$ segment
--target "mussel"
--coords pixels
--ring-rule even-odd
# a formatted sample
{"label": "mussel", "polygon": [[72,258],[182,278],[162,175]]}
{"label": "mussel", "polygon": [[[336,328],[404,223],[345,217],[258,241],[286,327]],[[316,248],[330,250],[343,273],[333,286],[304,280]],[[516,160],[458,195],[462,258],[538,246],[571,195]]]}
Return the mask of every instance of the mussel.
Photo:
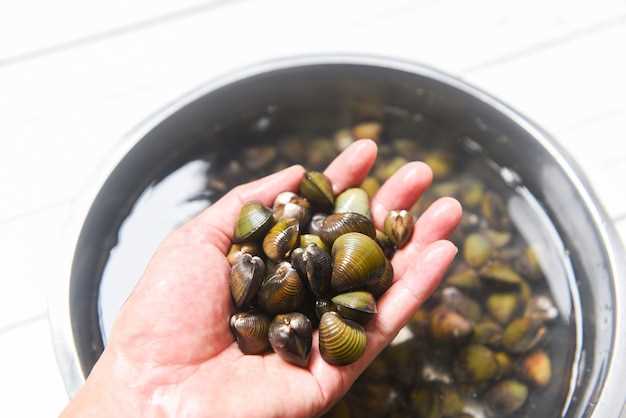
{"label": "mussel", "polygon": [[298,248],[293,251],[291,255],[291,260],[292,264],[296,269],[302,278],[307,281],[309,289],[318,297],[322,297],[328,294],[330,290],[330,282],[332,270],[331,267],[331,258],[329,254],[312,242],[305,248]]}
{"label": "mussel", "polygon": [[366,191],[360,188],[349,188],[337,196],[335,202],[334,213],[357,213],[371,220],[371,214],[369,204],[369,197]]}
{"label": "mussel", "polygon": [[386,259],[381,249],[373,239],[366,235],[356,232],[353,232],[342,235],[336,239],[332,247],[332,251],[333,267],[331,279],[331,287],[336,292],[342,292],[363,287],[373,283],[384,273],[386,264]]}
{"label": "mussel", "polygon": [[296,219],[299,222],[300,228],[304,228],[310,220],[311,216],[310,204],[306,199],[292,192],[281,192],[275,199],[273,207],[273,215],[276,222],[280,221],[281,219],[292,218]]}
{"label": "mussel", "polygon": [[233,240],[236,244],[246,241],[256,241],[263,237],[273,224],[273,216],[272,211],[261,203],[253,201],[243,205],[236,223]]}
{"label": "mussel", "polygon": [[357,323],[349,320],[343,319],[338,313],[330,311],[323,314],[320,321],[319,332],[319,348],[323,359],[330,364],[339,366],[351,364],[359,359],[363,354],[365,350],[367,341],[367,336],[363,327]]}
{"label": "mussel", "polygon": [[364,291],[354,291],[346,293],[340,294],[332,298],[331,301],[336,305],[336,310],[343,318],[352,320],[364,325],[371,320],[377,311],[375,298],[371,293]]}
{"label": "mussel", "polygon": [[395,244],[399,248],[401,248],[408,242],[412,235],[415,223],[415,219],[411,213],[405,210],[391,210],[388,214],[384,222],[384,232]]}
{"label": "mussel", "polygon": [[293,312],[299,309],[305,298],[306,292],[304,284],[296,271],[289,262],[281,262],[276,269],[274,274],[264,280],[258,293],[258,304],[264,311],[270,314],[275,314]]}
{"label": "mussel", "polygon": [[264,315],[259,313],[249,312],[241,312],[233,315],[230,319],[230,327],[232,332],[235,337],[241,351],[245,354],[260,354],[266,352],[269,348],[268,334],[270,326],[270,320]]}
{"label": "mussel", "polygon": [[278,261],[283,258],[290,251],[295,247],[298,241],[299,229],[299,221],[293,218],[288,218],[286,219],[282,219],[271,228],[263,240],[263,249],[267,257],[273,261]]}
{"label": "mussel", "polygon": [[315,206],[321,209],[329,209],[333,207],[334,201],[334,196],[330,180],[321,172],[309,171],[304,174],[304,175],[300,185],[300,194],[306,198]]}
{"label": "mussel", "polygon": [[375,227],[369,219],[360,214],[350,212],[348,213],[338,213],[332,214],[325,218],[321,228],[320,235],[323,240],[330,246],[332,246],[335,240],[342,235],[351,232],[358,232],[366,235],[372,238],[376,237]]}
{"label": "mussel", "polygon": [[260,287],[264,277],[265,271],[265,265],[263,261],[260,257],[254,256],[243,252],[238,258],[235,264],[232,266],[230,276],[230,287],[231,293],[234,303],[237,308],[241,308],[249,304],[255,297]]}
{"label": "mussel", "polygon": [[308,363],[310,355],[312,343],[312,325],[309,319],[305,315],[297,312],[277,315],[272,321],[269,328],[269,342],[276,353],[283,359],[288,362],[301,367],[306,367]]}

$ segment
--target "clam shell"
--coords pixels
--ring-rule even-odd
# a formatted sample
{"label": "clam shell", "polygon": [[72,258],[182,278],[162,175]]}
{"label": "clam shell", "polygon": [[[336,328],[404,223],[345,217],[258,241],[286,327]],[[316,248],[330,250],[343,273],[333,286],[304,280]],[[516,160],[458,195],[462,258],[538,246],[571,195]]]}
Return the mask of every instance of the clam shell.
{"label": "clam shell", "polygon": [[237,341],[240,350],[245,354],[260,354],[269,350],[268,332],[270,327],[270,321],[265,315],[257,313],[244,312],[234,314],[230,319],[230,328]]}
{"label": "clam shell", "polygon": [[298,241],[299,229],[299,224],[298,220],[291,218],[286,219],[282,219],[271,228],[263,240],[263,249],[267,257],[273,261],[277,261],[283,258],[290,251],[295,247]]}
{"label": "clam shell", "polygon": [[388,213],[384,223],[384,232],[395,244],[399,248],[403,247],[408,242],[412,235],[415,223],[415,219],[412,214],[405,210],[397,211],[393,210]]}
{"label": "clam shell", "polygon": [[306,295],[306,289],[296,270],[292,266],[289,262],[281,262],[274,273],[263,282],[258,293],[258,304],[266,313],[273,314],[286,313],[296,311],[302,304]]}
{"label": "clam shell", "polygon": [[273,349],[283,360],[301,367],[306,367],[308,363],[310,355],[312,343],[312,325],[309,319],[305,315],[296,312],[276,316],[270,324],[269,333],[269,341]]}
{"label": "clam shell", "polygon": [[387,259],[385,262],[385,268],[381,276],[377,280],[370,284],[366,286],[366,290],[373,294],[377,298],[381,297],[392,285],[393,283],[394,270],[391,262]]}
{"label": "clam shell", "polygon": [[296,269],[302,278],[306,280],[309,288],[317,297],[322,297],[328,294],[330,290],[330,280],[332,271],[331,266],[331,258],[329,254],[312,242],[305,249],[299,248],[293,251],[291,257],[292,264]]}
{"label": "clam shell", "polygon": [[386,259],[382,250],[374,240],[366,235],[356,232],[352,232],[340,236],[334,243],[332,249],[333,267],[331,279],[331,287],[336,292],[342,292],[353,289],[361,288],[371,284],[378,280],[385,271]]}
{"label": "clam shell", "polygon": [[372,221],[358,213],[335,213],[326,217],[322,225],[320,233],[321,238],[330,246],[332,246],[336,239],[342,235],[352,232],[358,232],[372,238],[376,238],[376,231]]}
{"label": "clam shell", "polygon": [[337,213],[357,213],[371,220],[371,213],[369,205],[369,197],[366,191],[360,188],[349,188],[336,197],[334,212]]}
{"label": "clam shell", "polygon": [[235,305],[238,309],[252,302],[258,291],[264,278],[265,268],[265,264],[261,258],[245,253],[238,257],[236,264],[232,266],[230,276],[230,286],[231,294]]}
{"label": "clam shell", "polygon": [[322,172],[308,171],[304,175],[300,185],[300,194],[309,200],[313,205],[323,209],[332,208],[334,203],[334,195],[332,189],[332,185],[329,179]]}
{"label": "clam shell", "polygon": [[255,241],[263,237],[265,233],[269,230],[273,223],[273,218],[272,211],[259,202],[254,201],[244,204],[242,208],[235,226],[233,242],[238,243],[245,241]]}
{"label": "clam shell", "polygon": [[363,354],[365,350],[367,341],[367,336],[363,327],[355,322],[341,318],[341,316],[335,312],[327,312],[322,315],[319,328],[319,346],[322,357],[329,364],[341,366],[353,363],[359,359]]}
{"label": "clam shell", "polygon": [[343,318],[355,321],[363,325],[370,321],[377,312],[375,299],[371,293],[364,291],[355,291],[351,292],[340,294],[332,298],[331,301],[335,304],[336,310]]}

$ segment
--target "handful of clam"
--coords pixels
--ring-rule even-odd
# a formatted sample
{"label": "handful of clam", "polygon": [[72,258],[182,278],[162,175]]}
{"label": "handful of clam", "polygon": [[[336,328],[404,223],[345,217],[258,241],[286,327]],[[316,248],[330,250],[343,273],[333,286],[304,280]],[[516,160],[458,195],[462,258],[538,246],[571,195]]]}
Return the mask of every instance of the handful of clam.
{"label": "handful of clam", "polygon": [[368,192],[360,188],[351,188],[335,196],[329,179],[321,172],[306,172],[299,188],[300,195],[292,192],[279,193],[271,209],[258,202],[248,202],[241,209],[234,233],[234,240],[227,258],[231,264],[230,287],[234,305],[238,312],[231,317],[230,327],[242,352],[246,354],[261,354],[272,349],[285,361],[306,368],[310,355],[314,328],[319,327],[319,345],[322,358],[330,364],[341,366],[353,363],[363,355],[367,344],[367,336],[364,326],[377,314],[376,301],[392,284],[393,270],[389,257],[410,239],[415,221],[413,215],[405,211],[390,211],[383,231],[377,230],[371,220]]}

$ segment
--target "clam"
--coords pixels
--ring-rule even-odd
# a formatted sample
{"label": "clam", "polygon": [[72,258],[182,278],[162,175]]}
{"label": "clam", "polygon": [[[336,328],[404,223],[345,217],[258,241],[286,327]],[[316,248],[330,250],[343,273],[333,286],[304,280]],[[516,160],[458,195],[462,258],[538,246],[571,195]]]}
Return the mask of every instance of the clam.
{"label": "clam", "polygon": [[385,268],[381,276],[377,280],[370,284],[366,285],[366,290],[373,294],[377,298],[381,297],[393,284],[393,280],[394,272],[392,264],[387,258],[385,261]]}
{"label": "clam", "polygon": [[381,231],[377,229],[375,236],[376,241],[379,245],[383,251],[386,257],[392,259],[396,249],[394,243],[388,235]]}
{"label": "clam", "polygon": [[485,395],[485,401],[493,413],[497,416],[509,415],[513,413],[523,406],[528,396],[528,388],[522,383],[516,380],[508,379],[499,382],[490,389]]}
{"label": "clam", "polygon": [[472,342],[479,344],[487,345],[492,347],[496,347],[500,344],[502,339],[503,331],[502,327],[497,323],[489,319],[483,319],[474,325],[474,332],[472,338]]}
{"label": "clam", "polygon": [[263,237],[273,224],[273,218],[272,211],[259,202],[250,202],[243,205],[236,223],[233,241],[236,243],[240,243],[246,241],[256,241]]}
{"label": "clam", "polygon": [[537,386],[542,387],[546,386],[550,382],[552,373],[551,370],[551,362],[549,357],[544,350],[539,350],[529,355],[523,359],[520,369],[520,372],[524,379]]}
{"label": "clam", "polygon": [[331,300],[336,307],[336,312],[340,314],[343,318],[355,321],[364,325],[371,320],[377,311],[375,298],[371,293],[364,291],[353,291],[346,293],[340,294],[332,298]]}
{"label": "clam", "polygon": [[459,270],[446,278],[446,284],[452,286],[468,291],[477,290],[481,288],[481,282],[479,277],[475,270],[471,268],[465,268]]}
{"label": "clam", "polygon": [[498,364],[498,377],[500,378],[503,376],[508,374],[513,371],[514,367],[513,360],[510,355],[505,352],[496,352],[495,355],[496,361]]}
{"label": "clam", "polygon": [[504,230],[509,229],[511,225],[511,221],[509,217],[505,203],[499,195],[491,192],[486,192],[481,203],[481,213],[491,227],[498,230]]}
{"label": "clam", "polygon": [[356,232],[350,232],[339,237],[335,241],[332,247],[332,252],[333,266],[331,278],[331,288],[336,292],[342,292],[353,289],[361,288],[375,282],[384,273],[386,264],[386,259],[381,249],[373,239],[366,235]]}
{"label": "clam", "polygon": [[380,188],[380,183],[378,179],[370,176],[364,179],[360,186],[360,188],[364,190],[367,194],[370,200],[372,199]]}
{"label": "clam", "polygon": [[299,221],[293,218],[288,218],[286,219],[282,219],[271,228],[263,240],[263,249],[267,257],[273,261],[277,261],[285,257],[286,254],[294,248],[298,241],[299,227]]}
{"label": "clam", "polygon": [[324,251],[328,251],[328,249],[324,242],[322,240],[320,236],[312,234],[301,234],[300,237],[299,247],[304,249],[305,248],[310,244],[314,244]]}
{"label": "clam", "polygon": [[308,229],[309,233],[318,236],[320,236],[322,228],[322,226],[325,220],[327,215],[320,213],[319,213],[312,216]]}
{"label": "clam", "polygon": [[270,326],[270,321],[265,315],[252,312],[235,313],[230,319],[230,327],[232,332],[235,337],[241,351],[245,354],[260,354],[266,352],[269,348],[268,333]]}
{"label": "clam", "polygon": [[505,328],[502,339],[502,345],[511,353],[517,354],[529,351],[533,348],[542,340],[546,333],[546,329],[542,324],[542,322],[528,317],[523,317],[514,320]]}
{"label": "clam", "polygon": [[351,364],[358,360],[363,354],[365,350],[367,341],[367,336],[363,327],[355,322],[342,318],[337,312],[326,312],[321,317],[319,329],[319,346],[320,352],[324,360],[330,364],[339,366]]}
{"label": "clam", "polygon": [[487,229],[485,232],[486,237],[488,238],[491,243],[493,247],[498,248],[498,249],[504,247],[510,243],[512,239],[512,234],[508,231],[499,231],[491,229]]}
{"label": "clam", "polygon": [[376,234],[374,226],[371,220],[360,214],[356,213],[334,213],[325,218],[320,233],[321,238],[330,246],[332,246],[336,239],[342,235],[351,232],[358,232],[366,235],[372,238],[375,238]]}
{"label": "clam", "polygon": [[308,363],[312,344],[312,325],[309,319],[305,315],[295,312],[296,313],[281,314],[276,316],[272,321],[269,328],[269,341],[273,349],[283,360],[301,367],[306,367]]}
{"label": "clam", "polygon": [[503,286],[505,287],[518,286],[523,283],[523,279],[512,269],[507,265],[498,261],[494,261],[484,266],[479,272],[481,279],[495,285]]}
{"label": "clam", "polygon": [[384,232],[395,244],[399,248],[403,247],[408,242],[412,235],[415,223],[415,219],[412,214],[405,210],[391,210],[388,214],[384,222]]}
{"label": "clam", "polygon": [[549,296],[545,295],[537,295],[532,297],[531,297],[527,304],[524,316],[528,317],[534,320],[545,322],[553,320],[557,318],[559,314],[558,310]]}
{"label": "clam", "polygon": [[235,264],[240,255],[245,253],[249,254],[253,256],[257,256],[261,253],[261,249],[257,242],[245,242],[238,244],[232,244],[227,255],[227,258],[231,266]]}
{"label": "clam", "polygon": [[274,220],[277,222],[283,219],[292,218],[297,219],[301,228],[305,227],[310,220],[311,214],[309,202],[304,198],[299,196],[292,192],[282,192],[275,199],[273,207],[273,212]]}
{"label": "clam", "polygon": [[334,201],[334,196],[330,180],[321,172],[309,171],[304,174],[304,175],[300,185],[300,194],[309,200],[313,205],[323,209],[327,209],[333,207]]}
{"label": "clam", "polygon": [[296,270],[292,266],[289,262],[281,262],[276,269],[274,273],[263,282],[258,293],[258,305],[266,312],[272,314],[286,313],[295,311],[303,304],[306,294],[306,289]]}
{"label": "clam", "polygon": [[442,385],[437,392],[438,396],[441,400],[442,410],[442,415],[445,417],[450,417],[455,416],[463,411],[464,406],[464,402],[458,390],[452,386]]}
{"label": "clam", "polygon": [[331,257],[327,252],[316,245],[312,243],[303,249],[299,248],[293,251],[291,257],[292,265],[296,268],[302,279],[306,279],[309,289],[317,296],[324,296],[328,294],[330,290],[330,280],[332,271],[331,266]]}
{"label": "clam", "polygon": [[472,323],[466,318],[457,312],[443,305],[440,305],[431,311],[430,320],[430,331],[433,339],[441,341],[456,341],[463,340],[471,334],[473,329]]}
{"label": "clam", "polygon": [[446,287],[441,292],[441,303],[447,307],[457,312],[472,322],[476,322],[480,320],[482,316],[482,310],[479,303],[462,293],[460,290],[454,287]]}
{"label": "clam", "polygon": [[488,238],[479,233],[473,233],[468,235],[463,244],[463,256],[466,262],[472,267],[477,268],[483,265],[488,261],[492,254],[493,250],[491,243]]}
{"label": "clam", "polygon": [[475,344],[470,344],[460,352],[456,360],[454,368],[456,377],[463,382],[468,382],[479,383],[487,381],[491,379],[497,375],[499,368],[497,360],[493,351],[483,345]]}
{"label": "clam", "polygon": [[502,324],[506,324],[511,320],[519,305],[519,298],[517,293],[507,292],[505,293],[494,293],[489,296],[486,301],[486,306],[487,310],[492,317]]}
{"label": "clam", "polygon": [[522,276],[534,281],[538,280],[542,278],[543,274],[536,251],[530,246],[525,248],[520,257],[517,258],[516,268]]}
{"label": "clam", "polygon": [[246,306],[254,299],[260,287],[264,277],[265,267],[263,260],[259,257],[244,253],[239,256],[236,263],[232,266],[230,276],[230,287],[231,293],[235,306],[239,308]]}
{"label": "clam", "polygon": [[383,128],[381,122],[371,121],[363,122],[356,125],[352,128],[352,136],[356,139],[370,139],[374,141],[378,142]]}
{"label": "clam", "polygon": [[349,188],[337,196],[335,200],[334,213],[358,213],[371,220],[371,214],[369,204],[369,197],[366,191],[360,188]]}

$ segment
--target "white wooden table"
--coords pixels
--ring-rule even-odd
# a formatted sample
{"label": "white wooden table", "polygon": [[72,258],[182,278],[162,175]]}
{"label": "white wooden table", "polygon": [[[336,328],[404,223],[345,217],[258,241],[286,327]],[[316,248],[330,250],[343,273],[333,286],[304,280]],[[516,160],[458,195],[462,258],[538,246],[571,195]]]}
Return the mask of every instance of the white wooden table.
{"label": "white wooden table", "polygon": [[491,0],[458,1],[450,0],[341,1],[320,0],[310,3],[276,0],[257,1],[197,0],[113,0],[106,2],[75,0],[0,2],[0,255],[0,357],[2,408],[12,417],[54,416],[67,401],[52,352],[47,323],[45,285],[56,278],[47,276],[46,264],[54,262],[54,247],[73,199],[122,135],[148,114],[204,81],[238,67],[277,56],[321,52],[357,52],[390,55],[426,63],[462,77],[505,100],[549,130],[580,163],[621,233],[626,238],[626,136],[626,1],[530,0],[516,3]]}

